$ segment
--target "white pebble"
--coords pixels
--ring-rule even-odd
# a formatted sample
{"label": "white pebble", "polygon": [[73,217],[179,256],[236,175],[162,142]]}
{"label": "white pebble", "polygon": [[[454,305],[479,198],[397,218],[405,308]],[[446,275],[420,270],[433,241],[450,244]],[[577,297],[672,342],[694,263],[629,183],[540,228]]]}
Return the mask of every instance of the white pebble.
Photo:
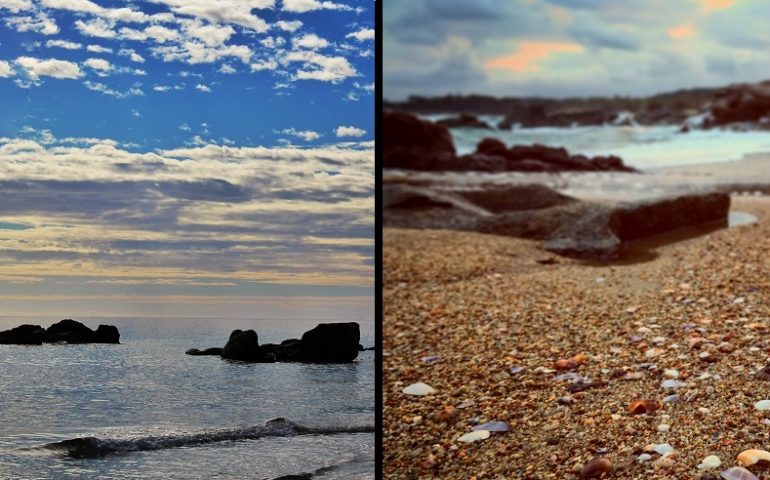
{"label": "white pebble", "polygon": [[719,457],[715,455],[711,455],[704,458],[701,463],[696,467],[699,469],[712,469],[717,468],[721,465],[721,461]]}
{"label": "white pebble", "polygon": [[661,432],[667,432],[670,430],[671,426],[667,424],[661,424],[657,426],[657,430]]}
{"label": "white pebble", "polygon": [[472,432],[465,434],[458,438],[458,441],[466,443],[470,443],[489,438],[491,432],[487,430],[477,430]]}
{"label": "white pebble", "polygon": [[665,444],[658,444],[653,447],[653,451],[663,456],[664,456],[673,452],[674,448],[669,444],[667,443],[663,443]]}
{"label": "white pebble", "polygon": [[411,395],[422,396],[434,393],[437,391],[425,383],[419,382],[405,387],[402,391],[403,393]]}
{"label": "white pebble", "polygon": [[664,375],[665,376],[669,378],[678,378],[679,374],[678,370],[674,369],[667,369],[663,371]]}
{"label": "white pebble", "polygon": [[640,464],[648,461],[651,460],[652,456],[646,453],[642,454],[637,457],[637,463],[641,463]]}
{"label": "white pebble", "polygon": [[754,408],[757,410],[761,411],[768,410],[770,409],[770,400],[760,400],[754,404]]}

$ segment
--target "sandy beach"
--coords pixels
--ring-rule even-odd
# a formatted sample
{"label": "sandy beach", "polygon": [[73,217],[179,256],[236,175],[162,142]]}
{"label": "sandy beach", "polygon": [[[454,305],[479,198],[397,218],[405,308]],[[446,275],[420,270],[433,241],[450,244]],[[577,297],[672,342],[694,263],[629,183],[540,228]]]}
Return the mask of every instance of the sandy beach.
{"label": "sandy beach", "polygon": [[[770,398],[770,382],[754,376],[770,358],[768,282],[770,267],[766,252],[770,244],[770,196],[732,196],[732,210],[755,214],[757,222],[658,247],[639,262],[592,264],[555,256],[534,241],[457,231],[386,229],[384,233],[384,461],[386,478],[581,478],[581,472],[592,459],[603,457],[613,464],[612,478],[718,478],[723,470],[737,465],[736,456],[746,449],[766,449],[770,425],[770,414],[756,409],[755,402]],[[510,429],[472,443],[457,441],[474,426],[491,421],[504,421]],[[423,396],[407,395],[401,390],[417,381],[430,385],[436,392]],[[648,400],[656,411],[640,414],[629,411],[636,400]],[[697,467],[709,455],[719,456],[721,466],[711,469]],[[749,467],[760,479],[769,475],[755,466]],[[571,373],[563,382],[554,378]]]}

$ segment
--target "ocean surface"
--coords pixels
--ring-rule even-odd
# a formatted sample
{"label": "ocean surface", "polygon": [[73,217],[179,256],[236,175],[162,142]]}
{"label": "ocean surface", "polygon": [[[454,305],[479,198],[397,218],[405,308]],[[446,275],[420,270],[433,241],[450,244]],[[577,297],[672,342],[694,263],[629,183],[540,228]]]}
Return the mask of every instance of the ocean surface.
{"label": "ocean surface", "polygon": [[[486,137],[498,138],[508,145],[539,143],[552,146],[563,146],[571,153],[591,156],[613,154],[622,158],[626,164],[644,170],[666,167],[727,162],[741,159],[745,154],[770,151],[770,132],[758,131],[741,132],[717,129],[709,130],[694,130],[681,134],[677,126],[607,126],[560,128],[555,127],[535,128],[513,128],[509,130],[460,128],[451,130],[458,154],[472,153],[480,140]],[[478,117],[494,127],[503,117],[481,115]],[[433,121],[454,116],[448,115],[424,115],[420,117]]]}
{"label": "ocean surface", "polygon": [[[31,346],[0,345],[0,479],[270,479],[307,472],[320,479],[374,479],[374,432],[374,351],[361,352],[356,362],[350,364],[322,365],[291,363],[255,364],[225,361],[218,357],[184,355],[185,349],[224,345],[232,329],[256,329],[260,343],[276,343],[288,338],[297,338],[320,322],[300,320],[97,318],[74,318],[94,329],[100,324],[116,325],[121,333],[121,345],[53,345]],[[48,327],[62,318],[0,317],[0,331],[28,322]],[[366,347],[374,345],[374,322],[361,320],[361,343]]]}

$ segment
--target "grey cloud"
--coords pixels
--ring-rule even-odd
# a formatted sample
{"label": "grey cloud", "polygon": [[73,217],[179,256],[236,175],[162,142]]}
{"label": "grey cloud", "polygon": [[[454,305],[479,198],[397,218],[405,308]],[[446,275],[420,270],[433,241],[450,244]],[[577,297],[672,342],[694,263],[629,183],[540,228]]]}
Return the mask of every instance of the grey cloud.
{"label": "grey cloud", "polygon": [[607,24],[587,14],[584,14],[576,16],[569,29],[569,33],[578,41],[588,47],[594,47],[633,51],[638,50],[641,44],[638,40],[628,33],[616,27]]}

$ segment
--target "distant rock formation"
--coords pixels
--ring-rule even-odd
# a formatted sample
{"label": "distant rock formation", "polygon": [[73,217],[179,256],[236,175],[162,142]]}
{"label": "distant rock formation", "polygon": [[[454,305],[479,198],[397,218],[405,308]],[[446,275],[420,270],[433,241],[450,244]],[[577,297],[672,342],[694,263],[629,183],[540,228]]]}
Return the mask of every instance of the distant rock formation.
{"label": "distant rock formation", "polygon": [[99,325],[96,332],[83,324],[71,319],[65,319],[51,325],[47,330],[38,325],[24,325],[5,331],[0,332],[0,344],[40,345],[44,343],[65,343],[72,344],[95,343],[103,343],[118,344],[120,337],[119,331],[115,326],[105,325]]}
{"label": "distant rock formation", "polygon": [[491,126],[474,115],[468,114],[460,114],[459,116],[451,117],[439,120],[435,122],[437,125],[448,128],[468,128],[491,129]]}
{"label": "distant rock formation", "polygon": [[205,350],[191,349],[185,352],[189,355],[221,355],[222,358],[250,362],[276,362],[337,363],[351,362],[357,358],[359,350],[360,330],[358,324],[354,322],[321,324],[303,334],[302,339],[289,339],[277,344],[259,344],[257,333],[253,330],[236,330],[232,332],[228,341],[223,349],[211,348]]}
{"label": "distant rock formation", "polygon": [[393,168],[434,171],[478,171],[495,172],[514,171],[537,172],[586,171],[616,171],[633,172],[637,170],[625,165],[618,156],[600,156],[591,158],[581,155],[572,155],[562,147],[551,147],[538,144],[530,145],[516,145],[509,148],[498,139],[486,138],[480,141],[475,152],[457,158],[450,133],[447,128],[418,118],[410,114],[402,112],[385,112],[383,119],[383,164],[385,168]]}

